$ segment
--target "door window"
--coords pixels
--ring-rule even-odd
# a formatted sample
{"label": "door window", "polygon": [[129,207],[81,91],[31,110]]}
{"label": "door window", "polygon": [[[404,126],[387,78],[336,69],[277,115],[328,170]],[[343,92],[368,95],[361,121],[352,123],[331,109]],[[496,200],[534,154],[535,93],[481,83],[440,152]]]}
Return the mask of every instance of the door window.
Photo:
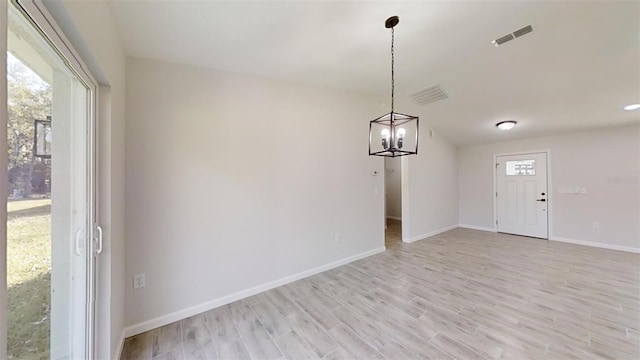
{"label": "door window", "polygon": [[506,176],[516,176],[529,175],[531,176],[536,175],[535,163],[535,159],[526,159],[528,160],[506,161]]}

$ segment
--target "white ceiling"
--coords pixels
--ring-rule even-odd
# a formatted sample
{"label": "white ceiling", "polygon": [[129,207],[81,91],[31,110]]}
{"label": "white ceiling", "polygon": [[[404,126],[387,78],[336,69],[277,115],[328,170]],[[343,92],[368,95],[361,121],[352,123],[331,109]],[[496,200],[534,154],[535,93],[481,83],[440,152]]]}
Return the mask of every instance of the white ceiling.
{"label": "white ceiling", "polygon": [[[420,119],[458,145],[517,139],[585,129],[626,124],[640,121],[640,111],[622,111],[624,105],[640,102],[640,2],[604,1],[561,1],[553,2],[531,1],[362,2],[184,1],[110,1],[127,55],[283,79],[303,83],[365,92],[387,96],[390,90],[390,31],[383,26],[386,17],[397,14],[401,21],[396,30],[396,95],[407,99],[411,92],[439,83],[449,95],[449,99],[419,107]],[[490,41],[530,24],[535,31],[494,49]],[[495,123],[508,119],[518,120],[518,127],[508,132],[496,130]]]}

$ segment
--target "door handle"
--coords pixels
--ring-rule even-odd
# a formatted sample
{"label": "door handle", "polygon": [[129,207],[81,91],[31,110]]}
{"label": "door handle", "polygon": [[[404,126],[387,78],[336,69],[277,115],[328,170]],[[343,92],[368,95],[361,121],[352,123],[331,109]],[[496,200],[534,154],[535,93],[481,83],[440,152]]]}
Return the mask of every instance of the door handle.
{"label": "door handle", "polygon": [[95,255],[99,255],[102,252],[103,248],[103,231],[101,227],[102,226],[97,225],[95,229],[96,233],[96,238],[95,236],[96,244]]}
{"label": "door handle", "polygon": [[546,202],[546,199],[536,199],[536,201],[542,202]]}

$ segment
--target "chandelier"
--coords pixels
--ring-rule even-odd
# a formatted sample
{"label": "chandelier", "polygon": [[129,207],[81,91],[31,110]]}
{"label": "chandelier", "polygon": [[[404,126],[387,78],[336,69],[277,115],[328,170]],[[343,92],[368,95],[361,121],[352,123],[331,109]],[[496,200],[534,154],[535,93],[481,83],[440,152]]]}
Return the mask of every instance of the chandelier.
{"label": "chandelier", "polygon": [[392,157],[417,154],[418,144],[418,124],[419,120],[418,116],[408,115],[395,112],[394,107],[394,92],[395,88],[394,77],[394,28],[399,22],[398,16],[392,16],[385,21],[385,27],[391,29],[391,112],[380,117],[370,121],[369,138],[369,155]]}

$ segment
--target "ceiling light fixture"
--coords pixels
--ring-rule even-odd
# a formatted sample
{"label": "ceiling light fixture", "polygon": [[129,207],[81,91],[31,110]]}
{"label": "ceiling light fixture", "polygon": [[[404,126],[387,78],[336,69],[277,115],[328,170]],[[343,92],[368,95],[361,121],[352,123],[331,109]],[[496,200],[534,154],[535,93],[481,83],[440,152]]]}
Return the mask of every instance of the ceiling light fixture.
{"label": "ceiling light fixture", "polygon": [[516,121],[510,120],[508,121],[503,121],[496,124],[496,128],[497,127],[501,130],[506,131],[510,130],[515,127],[515,126],[517,123]]}
{"label": "ceiling light fixture", "polygon": [[640,109],[640,104],[631,104],[624,107],[624,110],[630,111]]}
{"label": "ceiling light fixture", "polygon": [[394,112],[394,28],[399,22],[398,16],[392,16],[385,21],[385,27],[391,29],[391,112],[371,121],[370,120],[369,141],[369,155],[392,157],[417,154],[418,146],[418,116],[401,114]]}

